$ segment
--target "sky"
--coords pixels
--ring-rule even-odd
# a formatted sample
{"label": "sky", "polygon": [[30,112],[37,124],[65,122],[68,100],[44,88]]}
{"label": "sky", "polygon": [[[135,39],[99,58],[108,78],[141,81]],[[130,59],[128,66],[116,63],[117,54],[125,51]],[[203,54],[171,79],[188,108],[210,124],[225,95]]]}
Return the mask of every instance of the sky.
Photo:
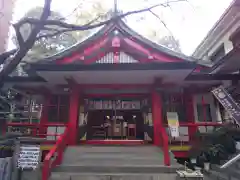
{"label": "sky", "polygon": [[[171,3],[171,7],[160,7],[153,10],[160,18],[160,20],[154,16],[150,13],[137,14],[127,18],[127,23],[132,29],[145,36],[149,33],[150,30],[157,30],[159,36],[172,35],[179,40],[181,48],[183,53],[187,55],[191,55],[203,39],[214,24],[220,17],[230,4],[233,0],[189,0],[186,2],[179,2]],[[162,2],[171,1],[169,0],[148,0],[148,2],[145,0],[118,0],[118,8],[125,12],[133,10],[141,9]],[[13,22],[18,20],[23,17],[26,12],[32,8],[43,5],[44,0],[17,0],[14,10],[13,18]],[[53,0],[52,10],[60,12],[65,17],[72,13],[75,8],[78,7],[80,0]],[[113,0],[101,0],[105,7],[112,8],[113,6]],[[84,3],[81,5],[85,8],[88,8],[88,3]],[[14,46],[10,41],[9,46]],[[144,20],[138,20],[145,16]],[[89,1],[95,1],[93,0],[86,0]]]}

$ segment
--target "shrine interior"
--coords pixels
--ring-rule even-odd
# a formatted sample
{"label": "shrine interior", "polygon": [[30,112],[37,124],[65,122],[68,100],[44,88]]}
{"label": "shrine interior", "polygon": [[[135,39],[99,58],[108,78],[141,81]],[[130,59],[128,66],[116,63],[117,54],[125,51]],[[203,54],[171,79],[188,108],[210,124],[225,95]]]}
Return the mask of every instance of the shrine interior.
{"label": "shrine interior", "polygon": [[104,139],[122,140],[126,139],[133,140],[143,140],[144,138],[144,120],[142,112],[139,110],[93,110],[88,112],[87,129],[87,140],[106,140]]}

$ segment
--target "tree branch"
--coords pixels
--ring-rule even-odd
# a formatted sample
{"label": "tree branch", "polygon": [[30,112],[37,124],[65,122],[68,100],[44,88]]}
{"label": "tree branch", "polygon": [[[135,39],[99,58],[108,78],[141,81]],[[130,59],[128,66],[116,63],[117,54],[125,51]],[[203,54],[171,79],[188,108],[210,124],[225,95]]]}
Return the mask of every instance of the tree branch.
{"label": "tree branch", "polygon": [[[7,62],[4,67],[0,73],[0,82],[3,82],[5,77],[9,75],[17,66],[20,62],[25,56],[30,49],[31,49],[35,42],[38,34],[41,30],[43,26],[42,24],[36,24],[33,28],[29,36],[25,42],[21,45],[14,55],[14,57],[9,57],[7,60]],[[41,13],[40,21],[46,21],[50,15],[51,11],[51,4],[52,0],[45,0],[45,2],[42,14]],[[19,28],[22,26],[17,23],[17,25]]]}
{"label": "tree branch", "polygon": [[[160,6],[167,7],[171,3],[185,1],[187,0],[178,0],[168,1],[164,3],[157,4],[150,7],[138,10],[128,12],[114,17],[108,20],[99,23],[93,24],[96,20],[96,19],[89,22],[82,26],[74,25],[76,24],[71,24],[57,20],[52,20],[48,19],[52,10],[50,9],[52,0],[45,0],[43,11],[39,19],[31,18],[25,18],[21,20],[14,25],[16,30],[17,38],[19,44],[19,48],[6,53],[0,61],[5,61],[7,54],[8,56],[7,62],[3,69],[0,73],[0,82],[4,82],[4,77],[8,76],[16,67],[25,56],[27,53],[33,46],[36,41],[40,39],[58,35],[65,32],[72,31],[82,31],[96,28],[110,23],[130,15],[145,12],[150,11],[155,8]],[[23,24],[29,24],[33,27],[31,32],[28,38],[24,41],[19,30]],[[58,31],[52,34],[44,35],[37,36],[42,31],[50,26],[55,26],[63,29]],[[50,29],[54,31],[54,27]],[[1,59],[1,54],[0,57]]]}
{"label": "tree branch", "polygon": [[73,31],[70,29],[56,30],[56,28],[54,33],[39,35],[36,39],[36,41],[41,39],[44,38],[48,38],[53,37],[59,35],[63,33]]}
{"label": "tree branch", "polygon": [[16,36],[18,43],[19,47],[20,47],[24,44],[24,40],[20,30],[20,28],[17,24],[13,24],[13,26],[15,30]]}
{"label": "tree branch", "polygon": [[[71,24],[57,20],[48,20],[42,21],[38,19],[34,18],[26,18],[18,22],[18,24],[22,25],[26,23],[37,25],[35,24],[41,24],[44,26],[57,26],[62,28],[71,29],[73,30],[71,31],[78,31],[76,30],[82,31],[96,28],[112,22],[130,15],[146,12],[155,8],[161,6],[165,7],[166,5],[170,3],[170,2],[167,3],[162,3],[154,5],[150,7],[138,10],[128,12],[117,16],[110,19],[93,25],[89,25],[89,23],[88,23],[84,25],[80,26],[73,24]],[[176,1],[174,1],[172,2],[177,2],[182,1],[180,0]],[[185,0],[181,0],[183,1],[185,1]]]}

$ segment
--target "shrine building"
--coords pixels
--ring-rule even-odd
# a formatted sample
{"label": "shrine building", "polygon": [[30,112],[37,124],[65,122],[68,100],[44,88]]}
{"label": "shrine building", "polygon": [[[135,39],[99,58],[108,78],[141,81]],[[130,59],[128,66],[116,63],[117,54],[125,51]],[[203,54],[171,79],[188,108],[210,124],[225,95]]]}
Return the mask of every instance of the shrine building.
{"label": "shrine building", "polygon": [[60,135],[69,129],[68,145],[95,144],[151,144],[162,147],[165,156],[169,156],[170,149],[176,157],[186,157],[191,143],[197,130],[204,131],[212,130],[213,128],[222,124],[222,108],[210,92],[212,88],[222,84],[222,78],[207,80],[194,78],[209,67],[197,59],[176,52],[155,43],[147,39],[130,29],[121,19],[106,25],[93,35],[81,42],[53,56],[30,63],[26,69],[26,76],[11,76],[6,79],[5,88],[10,88],[15,91],[31,97],[42,113],[36,117],[8,121],[8,131],[24,128],[32,129],[31,133],[39,134],[54,144]]}

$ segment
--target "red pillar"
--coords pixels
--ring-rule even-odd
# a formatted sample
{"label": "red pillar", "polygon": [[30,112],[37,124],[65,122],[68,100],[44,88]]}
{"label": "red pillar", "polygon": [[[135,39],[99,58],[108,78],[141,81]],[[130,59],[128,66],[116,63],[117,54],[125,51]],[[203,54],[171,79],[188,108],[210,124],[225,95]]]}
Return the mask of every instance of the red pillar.
{"label": "red pillar", "polygon": [[47,133],[47,127],[45,126],[44,125],[48,123],[48,119],[49,107],[51,99],[51,95],[47,94],[47,96],[45,93],[44,97],[44,101],[41,114],[40,123],[40,127],[39,132],[40,134],[44,134],[42,137],[45,137],[45,134],[48,134]]}
{"label": "red pillar", "polygon": [[[187,122],[193,124],[195,124],[194,107],[194,103],[193,94],[185,94],[184,96],[186,104],[186,108]],[[191,140],[193,139],[195,132],[196,134],[197,127],[193,126],[189,126],[191,127],[188,127],[189,139]]]}
{"label": "red pillar", "polygon": [[153,139],[154,143],[154,145],[158,146],[162,146],[162,148],[164,156],[164,164],[167,166],[171,165],[170,164],[170,160],[168,142],[168,136],[166,132],[165,128],[163,124],[163,119],[162,104],[162,100],[159,94],[154,90],[152,92],[152,107],[153,121],[154,135]]}
{"label": "red pillar", "polygon": [[161,139],[161,131],[160,131],[163,126],[163,122],[162,105],[162,101],[160,96],[154,89],[152,92],[152,109],[153,123],[153,127],[154,131],[153,136],[154,134],[153,139],[154,145],[159,146],[162,144]]}
{"label": "red pillar", "polygon": [[69,145],[75,145],[77,144],[78,128],[78,119],[79,105],[80,93],[78,89],[78,87],[74,86],[70,89],[70,98],[69,113],[69,117],[68,128],[70,129],[69,140]]}

